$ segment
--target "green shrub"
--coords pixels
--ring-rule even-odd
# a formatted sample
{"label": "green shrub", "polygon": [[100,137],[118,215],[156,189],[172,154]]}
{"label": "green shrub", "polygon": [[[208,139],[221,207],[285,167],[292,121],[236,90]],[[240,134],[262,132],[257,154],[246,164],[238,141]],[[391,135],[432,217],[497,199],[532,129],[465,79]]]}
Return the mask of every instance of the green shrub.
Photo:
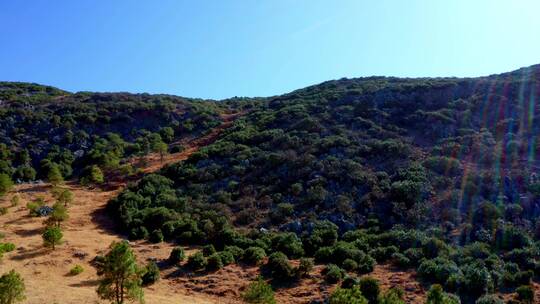
{"label": "green shrub", "polygon": [[353,288],[353,287],[358,285],[359,284],[359,280],[357,277],[346,275],[342,282],[340,287],[343,288],[348,289]]}
{"label": "green shrub", "polygon": [[410,261],[412,265],[410,266],[417,266],[424,257],[423,250],[419,248],[410,248],[406,250],[403,253]]}
{"label": "green shrub", "polygon": [[81,179],[81,184],[85,185],[94,184],[100,184],[104,183],[104,175],[102,170],[97,165],[93,165],[84,169],[84,171],[83,175]]}
{"label": "green shrub", "polygon": [[358,263],[357,273],[364,274],[372,272],[376,263],[375,259],[374,259],[369,255],[364,255]]}
{"label": "green shrub", "polygon": [[434,238],[429,238],[422,246],[423,253],[425,257],[429,259],[437,257],[444,254],[444,253],[448,253],[449,249],[447,245],[442,241],[438,239]]}
{"label": "green shrub", "polygon": [[265,250],[259,247],[249,247],[244,252],[243,259],[246,263],[258,265],[266,256]]}
{"label": "green shrub", "polygon": [[444,258],[440,257],[435,259],[429,260],[424,260],[420,265],[417,270],[418,275],[425,281],[434,283],[445,284],[451,274],[459,273],[459,269],[454,262]]}
{"label": "green shrub", "polygon": [[375,279],[371,277],[367,276],[362,278],[361,278],[359,282],[359,287],[362,294],[368,301],[369,304],[377,304],[380,292],[380,289],[379,282]]}
{"label": "green shrub", "polygon": [[43,243],[44,241],[44,246],[49,247],[51,247],[54,251],[57,245],[61,243],[63,236],[63,234],[60,228],[61,227],[54,226],[50,226],[45,228],[45,230],[42,235]]}
{"label": "green shrub", "polygon": [[342,268],[348,271],[355,271],[358,267],[358,263],[351,259],[347,259],[345,260],[344,260],[341,266],[342,266]]}
{"label": "green shrub", "polygon": [[400,250],[395,246],[388,246],[386,247],[379,247],[374,249],[369,252],[369,255],[374,258],[378,262],[384,262],[390,259],[394,253],[396,253]]}
{"label": "green shrub", "polygon": [[10,270],[12,271],[5,273],[0,276],[0,302],[7,304],[13,304],[19,302],[25,301],[25,286],[23,278],[14,270]]}
{"label": "green shrub", "polygon": [[324,277],[327,282],[332,283],[336,283],[343,279],[345,271],[336,265],[334,264],[328,264],[323,271]]}
{"label": "green shrub", "polygon": [[202,251],[203,255],[206,257],[207,257],[217,252],[216,251],[216,250],[212,244],[207,245],[203,246]]}
{"label": "green shrub", "polygon": [[181,262],[185,259],[185,253],[183,248],[181,247],[174,247],[171,252],[168,261],[172,264],[177,264]]}
{"label": "green shrub", "polygon": [[466,294],[472,297],[478,297],[486,293],[493,288],[493,283],[492,278],[487,268],[480,263],[475,263],[467,265],[461,267],[461,271],[463,274],[462,280],[461,278],[459,289],[461,294]]}
{"label": "green shrub", "polygon": [[295,272],[286,255],[280,252],[275,252],[269,256],[268,261],[264,267],[270,274],[274,279],[283,280],[285,281],[293,279],[295,276]]}
{"label": "green shrub", "polygon": [[32,216],[39,216],[38,209],[43,206],[45,205],[45,201],[41,198],[39,198],[31,202],[28,202],[26,206],[29,211],[29,214]]}
{"label": "green shrub", "polygon": [[244,255],[244,250],[241,248],[237,246],[225,246],[224,251],[230,252],[233,256],[236,262],[242,259]]}
{"label": "green shrub", "polygon": [[392,256],[392,264],[398,267],[403,268],[407,268],[412,266],[411,260],[401,253],[394,253]]}
{"label": "green shrub", "polygon": [[333,248],[331,247],[322,247],[318,249],[315,254],[315,260],[319,263],[328,263],[332,261],[333,259]]}
{"label": "green shrub", "polygon": [[506,271],[503,275],[503,284],[507,287],[511,287],[509,288],[516,287],[522,285],[529,285],[534,274],[533,271],[529,270],[527,271],[515,271],[517,272],[510,271]]}
{"label": "green shrub", "polygon": [[435,284],[430,287],[430,288],[427,294],[427,300],[426,304],[460,304],[460,303],[459,299],[455,296],[444,292],[442,286],[439,284]]}
{"label": "green shrub", "polygon": [[134,240],[145,239],[149,238],[149,233],[147,229],[143,226],[138,226],[140,227],[135,227],[130,230],[129,232],[129,236],[128,236],[130,240]]}
{"label": "green shrub", "polygon": [[15,244],[11,243],[0,243],[0,252],[9,252],[14,251],[16,247]]}
{"label": "green shrub", "polygon": [[477,300],[476,300],[475,304],[504,304],[504,301],[496,295],[489,294],[481,297]]}
{"label": "green shrub", "polygon": [[365,255],[365,253],[357,248],[353,243],[349,243],[341,241],[335,244],[332,248],[331,254],[329,258],[331,263],[338,265],[340,265],[347,259],[352,259],[358,263]]}
{"label": "green shrub", "polygon": [[299,262],[299,265],[296,271],[299,277],[304,277],[308,275],[312,270],[314,266],[314,262],[313,259],[309,258],[301,258]]}
{"label": "green shrub", "polygon": [[84,270],[84,268],[80,265],[75,265],[75,266],[71,268],[69,272],[70,274],[70,275],[74,276],[79,274],[83,272]]}
{"label": "green shrub", "polygon": [[[379,304],[405,304],[404,297],[404,292],[401,288],[397,287],[393,287],[381,296],[380,299]],[[457,304],[459,303],[454,303]]]}
{"label": "green shrub", "polygon": [[145,268],[144,275],[143,273],[142,279],[142,283],[145,287],[146,286],[153,284],[156,282],[160,279],[160,272],[159,268],[155,262],[151,260]]}
{"label": "green shrub", "polygon": [[272,246],[273,251],[278,251],[283,253],[291,258],[299,258],[303,256],[304,252],[303,245],[301,241],[295,233],[279,233],[274,236],[271,240]]}
{"label": "green shrub", "polygon": [[229,265],[235,263],[235,259],[233,255],[230,251],[222,251],[217,253],[219,255],[222,262],[224,266]]}
{"label": "green shrub", "polygon": [[208,255],[206,269],[212,271],[221,269],[224,266],[220,255],[218,253],[214,253],[209,256]]}
{"label": "green shrub", "polygon": [[13,182],[8,174],[0,173],[0,197],[4,196],[7,193],[11,190],[13,186]]}
{"label": "green shrub", "polygon": [[153,231],[152,232],[149,237],[149,241],[153,243],[160,243],[164,241],[164,237],[162,232],[161,229],[157,229]]}
{"label": "green shrub", "polygon": [[199,251],[188,257],[187,266],[194,270],[199,270],[205,268],[207,264],[207,260],[203,253]]}
{"label": "green shrub", "polygon": [[8,208],[6,207],[0,207],[0,215],[4,215],[8,213]]}
{"label": "green shrub", "polygon": [[362,294],[358,286],[354,286],[353,288],[336,288],[329,298],[329,304],[368,304],[367,300]]}
{"label": "green shrub", "polygon": [[534,288],[530,285],[525,285],[521,286],[516,289],[517,297],[518,300],[525,304],[530,304],[534,303]]}
{"label": "green shrub", "polygon": [[249,284],[245,291],[241,295],[243,300],[248,303],[259,304],[275,304],[276,302],[274,296],[274,292],[271,286],[267,283],[259,276],[257,280]]}

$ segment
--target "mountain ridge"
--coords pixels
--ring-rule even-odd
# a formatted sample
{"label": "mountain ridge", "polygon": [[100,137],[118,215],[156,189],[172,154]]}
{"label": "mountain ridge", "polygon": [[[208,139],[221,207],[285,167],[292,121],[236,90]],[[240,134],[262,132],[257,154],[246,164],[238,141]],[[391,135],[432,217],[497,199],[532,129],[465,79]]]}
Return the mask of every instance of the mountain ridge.
{"label": "mountain ridge", "polygon": [[322,85],[326,83],[334,82],[344,80],[366,80],[382,78],[397,79],[420,80],[433,79],[431,80],[444,79],[473,79],[497,77],[530,71],[540,73],[540,63],[519,68],[509,72],[504,72],[486,75],[465,77],[453,76],[418,77],[409,77],[387,76],[377,75],[354,77],[343,77],[338,79],[328,80],[288,92],[276,95],[266,96],[237,96],[220,99],[190,97],[186,97],[181,95],[166,93],[150,93],[144,92],[134,93],[127,91],[76,91],[74,92],[65,90],[58,87],[32,82],[0,80],[0,92],[6,90],[6,85],[21,86],[34,86],[48,88],[52,90],[56,90],[70,94],[88,93],[99,94],[121,94],[144,95],[166,96],[208,101],[222,101],[231,100],[239,98],[271,98],[277,96],[289,94],[293,92],[311,87]]}

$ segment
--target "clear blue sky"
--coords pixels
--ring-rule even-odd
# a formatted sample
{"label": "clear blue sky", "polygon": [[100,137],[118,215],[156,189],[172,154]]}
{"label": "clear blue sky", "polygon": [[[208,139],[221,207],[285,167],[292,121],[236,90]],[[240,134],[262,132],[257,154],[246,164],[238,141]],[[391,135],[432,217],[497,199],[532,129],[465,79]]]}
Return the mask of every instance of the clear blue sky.
{"label": "clear blue sky", "polygon": [[55,86],[72,91],[118,91],[166,93],[192,97],[223,98],[234,96],[266,96],[283,93],[330,79],[376,75],[397,76],[476,76],[508,71],[540,62],[540,1],[498,0],[397,0],[393,1],[331,0],[326,1],[304,0],[180,1],[60,0],[22,1],[0,1],[0,80],[36,82]]}

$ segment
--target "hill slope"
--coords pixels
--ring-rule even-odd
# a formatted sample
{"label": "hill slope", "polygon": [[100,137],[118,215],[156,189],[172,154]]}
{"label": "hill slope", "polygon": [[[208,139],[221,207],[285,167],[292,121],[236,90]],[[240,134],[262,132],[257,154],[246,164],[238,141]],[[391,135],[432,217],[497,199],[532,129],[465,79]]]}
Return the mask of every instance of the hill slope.
{"label": "hill slope", "polygon": [[[499,199],[508,204],[519,202],[520,196],[525,194],[536,169],[536,138],[540,130],[536,119],[540,111],[535,102],[539,97],[540,68],[536,66],[511,73],[474,79],[418,79],[372,78],[332,81],[267,100],[235,124],[220,140],[197,153],[185,162],[167,168],[161,174],[172,181],[178,199],[191,202],[189,206],[219,209],[225,214],[234,214],[236,224],[269,227],[287,220],[279,212],[279,204],[292,204],[293,209],[290,218],[328,219],[340,225],[344,230],[365,222],[370,214],[384,218],[386,226],[398,223],[410,225],[426,224],[425,218],[430,212],[424,207],[465,212],[484,200],[495,202]],[[528,206],[529,216],[536,216],[533,206]],[[449,219],[457,224],[461,219]]]}
{"label": "hill slope", "polygon": [[[91,145],[98,151],[83,154],[100,157],[81,158],[81,165],[74,165],[73,176],[85,176],[85,168],[95,165],[107,172],[123,175],[120,164],[130,164],[126,157],[148,153],[169,134],[163,127],[171,126],[173,133],[168,145],[205,132],[222,120],[218,114],[231,109],[244,114],[184,161],[173,164],[130,185],[108,204],[107,209],[130,239],[155,239],[162,234],[167,241],[190,245],[211,245],[220,253],[202,258],[201,263],[232,255],[236,264],[262,264],[260,273],[277,288],[294,290],[306,282],[297,267],[299,258],[314,258],[317,265],[334,264],[346,269],[350,276],[363,275],[394,267],[409,275],[415,274],[424,288],[439,282],[447,291],[458,294],[464,303],[470,303],[487,293],[507,293],[535,281],[540,275],[539,227],[540,199],[539,126],[540,65],[508,73],[476,78],[423,78],[411,79],[380,77],[334,80],[271,98],[237,99],[220,102],[187,100],[168,96],[117,94],[69,93],[48,88],[36,89],[29,85],[5,94],[9,99],[0,109],[6,129],[3,142],[15,141],[14,151],[4,153],[5,167],[24,166],[18,153],[31,143],[51,138],[52,133],[66,136],[66,117],[73,115],[72,107],[85,107],[100,123],[80,116],[73,120],[77,129],[103,136],[107,132],[118,132],[118,137],[108,135],[105,142],[95,139]],[[80,148],[67,140],[59,148],[46,144],[49,153],[30,153],[46,173],[54,162],[69,174],[64,155]],[[16,110],[21,107],[35,107],[41,115],[39,127],[19,129],[37,118],[22,119]],[[331,287],[320,282],[321,266],[316,266],[317,274],[307,272],[326,295]],[[216,271],[211,267],[191,270],[183,265],[181,269],[202,275]],[[337,276],[342,270],[327,266],[328,272]],[[142,128],[161,133],[158,137],[146,132]],[[21,173],[5,171],[17,179]],[[33,117],[28,108],[23,117]],[[202,123],[193,125],[193,116]]]}
{"label": "hill slope", "polygon": [[88,175],[88,167],[97,166],[106,171],[117,169],[125,157],[147,154],[160,148],[164,142],[169,143],[197,136],[220,124],[219,113],[226,109],[210,101],[196,100],[166,95],[133,94],[125,93],[98,93],[80,92],[74,94],[50,87],[33,84],[0,82],[0,173],[8,174],[15,180],[26,181],[38,178],[47,178],[51,167],[58,166],[64,178],[78,178]]}
{"label": "hill slope", "polygon": [[[462,296],[463,302],[473,301],[487,291],[506,290],[527,282],[536,272],[539,259],[535,237],[539,207],[540,183],[537,176],[538,164],[539,107],[536,102],[540,97],[540,65],[509,73],[477,78],[436,78],[408,79],[377,77],[331,81],[254,103],[250,113],[240,119],[216,142],[202,149],[183,162],[165,168],[157,175],[147,176],[112,200],[109,207],[133,238],[145,237],[150,232],[161,231],[167,239],[185,243],[212,244],[219,250],[234,246],[263,248],[267,253],[282,252],[293,259],[303,256],[314,256],[319,263],[331,262],[343,266],[346,259],[352,259],[370,271],[368,259],[373,257],[380,263],[394,261],[405,268],[416,267],[423,283],[438,283]],[[258,229],[246,234],[239,233],[232,226]],[[259,228],[295,233],[267,233]],[[332,235],[336,232],[343,236],[324,238]],[[338,254],[345,246],[347,254]],[[480,280],[479,287],[471,283]]]}

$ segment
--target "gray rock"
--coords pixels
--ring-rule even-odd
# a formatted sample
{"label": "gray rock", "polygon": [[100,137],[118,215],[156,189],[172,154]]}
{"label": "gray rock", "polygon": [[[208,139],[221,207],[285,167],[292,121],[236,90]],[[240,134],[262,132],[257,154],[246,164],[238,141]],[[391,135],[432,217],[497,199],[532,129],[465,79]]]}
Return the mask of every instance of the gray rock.
{"label": "gray rock", "polygon": [[42,206],[37,209],[37,214],[38,212],[39,216],[48,216],[53,212],[53,208],[49,206]]}

